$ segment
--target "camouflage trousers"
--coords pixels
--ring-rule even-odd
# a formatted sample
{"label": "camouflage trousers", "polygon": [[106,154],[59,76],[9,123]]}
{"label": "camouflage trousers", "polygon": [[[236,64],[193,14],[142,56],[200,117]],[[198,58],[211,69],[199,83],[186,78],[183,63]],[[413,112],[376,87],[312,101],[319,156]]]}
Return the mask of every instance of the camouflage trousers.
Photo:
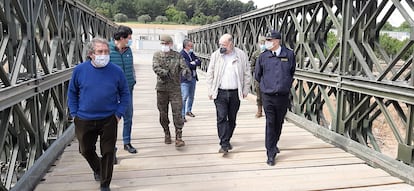
{"label": "camouflage trousers", "polygon": [[254,89],[256,93],[257,98],[256,101],[256,102],[258,106],[262,106],[263,105],[262,102],[260,87],[259,81],[258,83],[255,79],[254,81]]}
{"label": "camouflage trousers", "polygon": [[168,115],[169,105],[171,102],[171,107],[173,116],[173,120],[175,128],[175,131],[181,132],[183,127],[184,123],[181,112],[182,110],[182,98],[180,89],[176,90],[178,91],[157,91],[157,105],[159,112],[159,119],[160,123],[163,128],[165,133],[166,133],[167,130],[169,133],[169,123],[170,123]]}

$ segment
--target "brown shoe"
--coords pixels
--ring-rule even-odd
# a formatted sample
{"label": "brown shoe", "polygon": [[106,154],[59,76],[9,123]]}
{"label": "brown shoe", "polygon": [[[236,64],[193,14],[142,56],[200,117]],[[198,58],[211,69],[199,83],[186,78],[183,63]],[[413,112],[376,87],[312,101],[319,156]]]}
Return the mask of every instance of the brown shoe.
{"label": "brown shoe", "polygon": [[191,117],[195,117],[195,115],[191,112],[187,112],[186,115]]}
{"label": "brown shoe", "polygon": [[185,146],[185,142],[181,139],[177,139],[175,142],[175,146],[177,147],[181,147]]}

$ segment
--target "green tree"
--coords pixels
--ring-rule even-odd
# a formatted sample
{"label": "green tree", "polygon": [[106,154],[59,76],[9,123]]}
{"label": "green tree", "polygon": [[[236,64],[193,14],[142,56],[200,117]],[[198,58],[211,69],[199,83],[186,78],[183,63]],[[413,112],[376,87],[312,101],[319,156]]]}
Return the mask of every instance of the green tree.
{"label": "green tree", "polygon": [[[411,45],[411,46],[405,53],[402,58],[404,60],[408,60],[410,58],[414,56],[414,45]],[[400,49],[411,40],[408,39],[406,39],[401,42],[401,47]]]}
{"label": "green tree", "polygon": [[394,55],[401,49],[402,45],[401,41],[400,41],[397,39],[391,37],[387,34],[381,34],[379,38],[379,42],[382,48],[387,54],[388,56],[392,56]]}
{"label": "green tree", "polygon": [[382,28],[382,30],[387,31],[394,31],[394,27],[388,22],[386,22]]}
{"label": "green tree", "polygon": [[164,14],[164,13],[168,6],[168,2],[165,0],[134,0],[134,6],[136,13],[134,14],[138,15],[142,15],[146,14],[150,15],[151,18],[154,18],[160,15]]}
{"label": "green tree", "polygon": [[137,22],[146,23],[150,21],[151,21],[151,17],[147,14],[145,14],[140,16],[139,16],[137,20],[139,21]]}
{"label": "green tree", "polygon": [[112,12],[115,13],[122,13],[128,16],[128,18],[133,18],[137,15],[136,12],[133,2],[134,1],[128,0],[117,0],[113,3],[112,8]]}
{"label": "green tree", "polygon": [[165,12],[166,15],[169,20],[177,23],[181,24],[185,23],[188,19],[188,18],[184,11],[179,11],[173,6],[169,6],[167,10]]}
{"label": "green tree", "polygon": [[398,31],[401,31],[410,32],[410,28],[411,28],[408,22],[406,21],[403,22],[403,24],[402,22],[398,28]]}
{"label": "green tree", "polygon": [[[175,11],[170,12],[171,15],[166,15],[170,20],[179,23],[184,23],[196,16],[196,18],[192,21],[199,22],[208,23],[234,16],[256,9],[256,7],[252,0],[248,1],[247,3],[243,3],[239,0],[81,0],[105,16],[109,17],[113,17],[115,13],[122,13],[126,15],[130,18],[134,18],[138,16],[147,14],[152,18],[165,14],[170,7],[175,7]],[[204,16],[200,14],[201,12]]]}
{"label": "green tree", "polygon": [[337,37],[334,32],[328,32],[327,37],[327,44],[329,51],[333,51],[332,50],[337,43],[338,42]]}
{"label": "green tree", "polygon": [[156,22],[160,23],[164,23],[168,21],[168,18],[165,16],[160,16],[162,15],[159,16],[158,15],[155,19]]}
{"label": "green tree", "polygon": [[128,18],[125,14],[121,13],[118,13],[114,15],[114,20],[117,22],[125,22],[129,19]]}

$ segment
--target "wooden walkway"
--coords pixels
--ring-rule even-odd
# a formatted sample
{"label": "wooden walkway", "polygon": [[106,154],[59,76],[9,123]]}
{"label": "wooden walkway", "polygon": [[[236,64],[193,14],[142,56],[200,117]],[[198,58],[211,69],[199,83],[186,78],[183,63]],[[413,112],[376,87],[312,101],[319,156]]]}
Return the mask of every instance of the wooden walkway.
{"label": "wooden walkway", "polygon": [[[156,105],[156,95],[154,90],[156,79],[151,66],[151,55],[147,55],[135,55],[135,60],[140,62],[136,66],[138,82],[134,94],[134,119],[132,143],[138,150],[138,154],[130,154],[122,149],[122,128],[119,128],[117,145],[119,149],[117,153],[119,164],[115,166],[111,186],[113,191],[209,191],[232,191],[273,190],[277,191],[292,190],[376,190],[414,190],[412,186],[406,184],[401,180],[391,176],[383,170],[370,167],[362,160],[315,137],[310,133],[288,122],[285,123],[279,146],[281,152],[277,157],[275,166],[269,167],[266,163],[266,157],[264,145],[264,118],[257,119],[254,117],[256,106],[252,99],[242,101],[237,121],[237,127],[231,142],[234,148],[225,158],[218,153],[219,147],[216,126],[215,108],[213,101],[208,100],[205,81],[203,76],[197,86],[193,112],[197,117],[189,118],[183,129],[183,138],[186,143],[185,147],[178,149],[172,144],[167,146],[163,142],[163,132],[158,120],[158,113]],[[39,191],[99,190],[99,182],[94,181],[92,172],[84,158],[79,153],[76,138],[71,146],[67,147],[61,157],[45,176],[43,181],[35,189]],[[171,131],[175,132],[171,121]]]}

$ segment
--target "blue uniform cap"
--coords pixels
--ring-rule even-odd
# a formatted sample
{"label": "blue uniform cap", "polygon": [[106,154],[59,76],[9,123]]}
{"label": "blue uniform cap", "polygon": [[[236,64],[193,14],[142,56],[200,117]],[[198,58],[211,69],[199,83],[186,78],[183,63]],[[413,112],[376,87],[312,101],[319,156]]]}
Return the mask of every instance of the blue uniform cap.
{"label": "blue uniform cap", "polygon": [[266,35],[266,40],[273,39],[281,39],[281,35],[280,32],[276,31],[277,30],[273,30]]}

